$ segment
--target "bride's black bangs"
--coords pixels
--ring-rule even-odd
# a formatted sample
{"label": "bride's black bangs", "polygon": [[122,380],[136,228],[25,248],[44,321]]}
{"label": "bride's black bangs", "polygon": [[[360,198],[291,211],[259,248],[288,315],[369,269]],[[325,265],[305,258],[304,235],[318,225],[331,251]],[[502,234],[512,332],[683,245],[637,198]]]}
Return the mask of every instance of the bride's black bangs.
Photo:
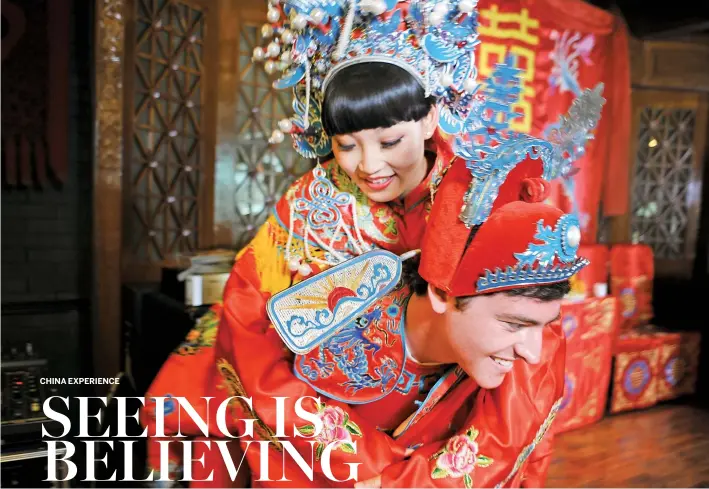
{"label": "bride's black bangs", "polygon": [[337,73],[327,87],[322,106],[322,116],[323,126],[327,134],[331,136],[347,134],[369,129],[384,128],[403,122],[420,120],[428,113],[435,103],[435,97],[426,97],[423,87],[410,73],[395,65],[379,62],[354,64]]}

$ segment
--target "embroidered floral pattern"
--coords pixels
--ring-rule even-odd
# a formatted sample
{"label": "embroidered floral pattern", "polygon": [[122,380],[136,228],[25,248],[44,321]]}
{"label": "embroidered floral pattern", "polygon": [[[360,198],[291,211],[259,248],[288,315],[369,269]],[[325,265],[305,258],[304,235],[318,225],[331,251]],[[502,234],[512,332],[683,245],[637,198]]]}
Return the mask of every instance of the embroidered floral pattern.
{"label": "embroidered floral pattern", "polygon": [[[349,419],[349,415],[343,410],[336,406],[327,406],[323,404],[319,406],[318,414],[323,424],[323,430],[315,436],[314,441],[316,442],[315,453],[316,460],[320,459],[326,446],[332,443],[337,443],[333,450],[341,450],[347,453],[355,453],[353,441],[353,436],[362,437],[362,432],[358,425]],[[297,429],[302,435],[312,435],[316,432],[313,425],[306,425]]]}
{"label": "embroidered floral pattern", "polygon": [[475,441],[479,433],[476,429],[470,428],[464,435],[460,435],[450,438],[445,447],[432,456],[430,460],[435,460],[436,462],[431,474],[432,479],[439,479],[448,477],[455,478],[464,478],[464,483],[466,488],[473,488],[473,482],[472,474],[476,467],[487,467],[494,463],[492,459],[480,454],[478,445]]}
{"label": "embroidered floral pattern", "polygon": [[194,328],[188,334],[183,342],[176,348],[175,353],[183,356],[196,354],[200,352],[202,348],[212,347],[216,338],[220,316],[214,309],[210,309],[207,313],[198,320]]}
{"label": "embroidered floral pattern", "polygon": [[[283,449],[282,445],[271,428],[263,422],[254,410],[242,399],[232,399],[230,405],[233,410],[232,414],[235,419],[248,416],[252,419],[256,420],[254,427],[255,434],[254,438],[269,441],[269,446],[281,453]],[[229,397],[240,397],[245,398],[249,397],[234,367],[224,358],[219,358],[216,362],[216,368],[222,380],[218,386],[219,389],[226,389]]]}

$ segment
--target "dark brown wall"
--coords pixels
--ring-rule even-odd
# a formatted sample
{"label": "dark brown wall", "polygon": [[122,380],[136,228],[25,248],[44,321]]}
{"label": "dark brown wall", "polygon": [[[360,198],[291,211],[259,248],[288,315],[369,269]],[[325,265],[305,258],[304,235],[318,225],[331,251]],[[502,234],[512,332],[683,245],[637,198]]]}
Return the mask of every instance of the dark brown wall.
{"label": "dark brown wall", "polygon": [[39,187],[25,188],[9,187],[3,181],[2,196],[2,329],[3,345],[33,341],[41,352],[55,361],[51,375],[75,375],[90,365],[90,352],[86,343],[90,335],[89,312],[91,289],[91,260],[92,124],[93,115],[91,89],[92,13],[86,2],[76,1],[72,11],[70,66],[68,135],[69,141],[69,170],[66,182],[61,185],[54,180]]}

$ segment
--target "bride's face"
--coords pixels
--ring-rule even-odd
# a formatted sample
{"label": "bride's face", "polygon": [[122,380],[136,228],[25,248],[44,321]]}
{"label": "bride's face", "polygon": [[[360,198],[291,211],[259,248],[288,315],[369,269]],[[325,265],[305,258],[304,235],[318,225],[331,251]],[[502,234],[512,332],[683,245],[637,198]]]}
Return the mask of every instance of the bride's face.
{"label": "bride's face", "polygon": [[427,174],[427,161],[424,154],[425,141],[431,137],[435,129],[437,120],[436,110],[432,109],[430,113],[419,121],[402,122],[387,128],[370,129],[348,134],[333,136],[333,151],[337,162],[364,193],[374,202],[390,202],[404,197],[422,182]]}

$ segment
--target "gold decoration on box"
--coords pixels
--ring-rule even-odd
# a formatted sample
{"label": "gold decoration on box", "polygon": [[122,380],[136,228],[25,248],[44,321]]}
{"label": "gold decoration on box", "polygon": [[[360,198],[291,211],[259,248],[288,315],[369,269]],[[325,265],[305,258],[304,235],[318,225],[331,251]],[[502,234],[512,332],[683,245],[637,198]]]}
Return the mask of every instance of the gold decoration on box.
{"label": "gold decoration on box", "polygon": [[574,427],[583,424],[587,419],[596,417],[598,413],[598,395],[594,392],[586,401],[584,405],[579,409],[577,413],[566,425],[568,427]]}
{"label": "gold decoration on box", "polygon": [[584,306],[584,321],[588,330],[583,333],[581,337],[582,340],[587,340],[600,335],[605,335],[611,333],[613,329],[616,314],[617,300],[615,297],[606,297],[606,298],[588,301]]}
{"label": "gold decoration on box", "polygon": [[657,394],[658,400],[668,400],[677,397],[675,386],[681,382],[685,370],[684,366],[684,362],[680,355],[680,345],[676,343],[670,344],[663,344],[659,350],[660,359],[659,363],[660,367],[659,378],[657,385]]}
{"label": "gold decoration on box", "polygon": [[576,359],[581,358],[583,363],[584,370],[586,371],[590,369],[594,371],[597,375],[599,373],[601,365],[602,357],[603,350],[605,349],[603,345],[594,348],[591,352],[585,351],[580,351],[576,353],[572,356],[572,359]]}
{"label": "gold decoration on box", "polygon": [[[657,376],[654,370],[658,360],[658,349],[651,349],[638,352],[625,352],[616,354],[616,363],[613,375],[614,379],[612,393],[611,412],[616,413],[621,411],[651,406],[657,402]],[[625,376],[627,367],[636,361],[644,363],[647,367],[648,371],[648,376],[647,383],[639,394],[639,397],[632,399],[626,395]],[[637,379],[636,372],[630,372],[632,384],[637,383]]]}

